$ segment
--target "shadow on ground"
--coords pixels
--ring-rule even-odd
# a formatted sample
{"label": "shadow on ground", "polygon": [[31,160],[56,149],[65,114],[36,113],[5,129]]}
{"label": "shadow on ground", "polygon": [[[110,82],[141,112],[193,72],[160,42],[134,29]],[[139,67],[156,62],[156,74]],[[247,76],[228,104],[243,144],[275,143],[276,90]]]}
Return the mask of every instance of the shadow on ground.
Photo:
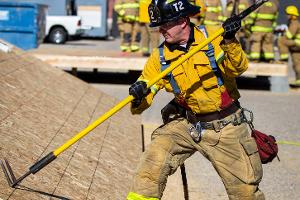
{"label": "shadow on ground", "polygon": [[[82,80],[87,82],[90,83],[102,83],[121,84],[131,84],[135,82],[139,76],[140,74],[140,72],[136,71],[129,71],[128,73],[108,72],[77,72],[76,76]],[[68,71],[68,73],[71,73],[71,71]]]}
{"label": "shadow on ground", "polygon": [[[96,72],[77,72],[77,77],[89,83],[100,83],[123,84],[127,84],[129,85],[135,82],[139,76],[140,72],[138,71],[129,71],[128,73]],[[258,90],[270,90],[270,86],[269,79],[268,77],[258,76],[260,77],[253,77],[255,78],[247,77],[239,77],[237,78],[237,82],[239,89]],[[70,70],[69,73],[71,73]]]}
{"label": "shadow on ground", "polygon": [[239,89],[257,90],[270,90],[270,84],[269,77],[263,76],[258,76],[256,77],[252,77],[254,78],[248,77],[239,77],[237,78],[237,82]]}
{"label": "shadow on ground", "polygon": [[34,193],[37,193],[43,196],[51,198],[51,197],[56,199],[65,200],[70,200],[70,198],[65,197],[61,196],[48,193],[43,191],[37,190],[24,186],[21,186],[21,185],[16,188],[17,189],[22,190]]}

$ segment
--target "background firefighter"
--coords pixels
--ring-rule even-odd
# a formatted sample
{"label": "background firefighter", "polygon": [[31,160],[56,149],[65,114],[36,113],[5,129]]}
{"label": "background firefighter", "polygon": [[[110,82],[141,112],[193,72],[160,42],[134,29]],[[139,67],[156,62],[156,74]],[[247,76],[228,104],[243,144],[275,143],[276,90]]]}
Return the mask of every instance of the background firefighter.
{"label": "background firefighter", "polygon": [[139,21],[139,2],[136,0],[116,0],[114,7],[114,9],[118,15],[118,26],[120,29],[121,35],[120,33],[121,39],[120,49],[125,52],[134,52],[139,50],[141,34],[140,32]]}
{"label": "background firefighter", "polygon": [[253,22],[251,29],[252,34],[250,39],[251,41],[250,55],[249,56],[251,60],[256,61],[264,60],[267,61],[274,61],[275,58],[273,40],[273,33],[276,23],[278,15],[279,7],[279,0],[269,0],[256,11],[258,12],[254,12],[249,16],[252,18]]}
{"label": "background firefighter", "polygon": [[248,66],[248,60],[239,43],[234,36],[241,26],[241,20],[237,17],[228,19],[224,22],[223,27],[225,31],[223,37],[219,36],[200,51],[186,60],[163,79],[148,89],[146,82],[153,79],[172,62],[176,61],[203,41],[211,34],[215,32],[218,27],[196,26],[190,22],[189,17],[199,12],[200,8],[191,4],[186,0],[167,1],[163,0],[153,0],[149,7],[150,26],[158,27],[165,40],[163,44],[152,52],[139,79],[129,89],[129,94],[135,97],[131,108],[132,114],[140,114],[150,106],[156,93],[161,89],[165,88],[167,92],[174,92],[175,98],[161,110],[165,124],[156,129],[152,135],[152,141],[143,154],[132,184],[131,190],[128,194],[127,200],[156,200],[161,199],[169,175],[173,174],[184,161],[198,151],[210,161],[220,176],[226,189],[229,199],[241,199],[245,200],[264,199],[264,195],[258,187],[262,177],[262,167],[255,141],[250,135],[238,102],[240,95],[234,78],[245,72]]}
{"label": "background firefighter", "polygon": [[[241,30],[237,33],[237,37],[241,43],[244,51],[247,53],[249,53],[250,49],[250,36],[251,34],[250,27],[253,22],[253,21],[249,16],[242,20],[241,25],[242,25]],[[251,3],[250,4],[249,0],[228,0],[226,5],[224,17],[224,21],[228,18],[235,14],[237,15],[247,8],[248,8]]]}
{"label": "background firefighter", "polygon": [[291,5],[287,7],[285,11],[288,17],[288,27],[286,31],[284,36],[279,39],[279,48],[282,61],[283,60],[287,59],[289,51],[290,51],[296,78],[296,80],[290,85],[296,87],[300,87],[300,23],[298,18],[299,16],[299,12],[296,6]]}
{"label": "background firefighter", "polygon": [[148,11],[148,7],[151,2],[151,0],[140,0],[139,14],[139,18],[141,33],[141,47],[142,55],[145,56],[149,56],[151,51],[155,48],[158,47],[160,40],[160,34],[157,29],[150,28],[149,25],[150,21]]}
{"label": "background firefighter", "polygon": [[205,1],[206,5],[206,11],[204,20],[203,24],[206,25],[219,25],[221,24],[223,20],[223,16],[222,5],[220,0],[207,0]]}
{"label": "background firefighter", "polygon": [[189,1],[192,5],[199,6],[200,8],[200,12],[196,14],[190,18],[191,22],[195,24],[195,25],[199,25],[204,23],[204,21],[206,10],[206,5],[205,0],[189,0]]}

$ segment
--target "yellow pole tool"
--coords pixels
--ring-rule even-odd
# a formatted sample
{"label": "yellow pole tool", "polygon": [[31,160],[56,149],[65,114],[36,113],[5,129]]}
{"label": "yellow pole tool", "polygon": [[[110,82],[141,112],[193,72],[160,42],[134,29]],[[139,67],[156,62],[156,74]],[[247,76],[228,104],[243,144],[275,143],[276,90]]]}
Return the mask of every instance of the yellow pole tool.
{"label": "yellow pole tool", "polygon": [[[84,129],[55,150],[51,152],[32,165],[29,169],[29,171],[22,176],[20,178],[16,179],[10,166],[7,160],[0,161],[1,166],[4,172],[10,186],[15,187],[24,179],[31,174],[34,174],[50,163],[57,158],[57,156],[63,152],[79,140],[89,133],[107,119],[117,112],[122,108],[132,101],[134,97],[130,95],[127,97],[110,110],[89,125]],[[224,33],[224,29],[221,28],[213,34],[196,47],[176,61],[172,63],[169,67],[162,72],[155,78],[147,83],[147,88],[149,88],[164,77],[189,58],[199,51],[209,43]],[[268,0],[257,0],[253,5],[248,8],[238,15],[239,18],[242,19],[245,17]]]}
{"label": "yellow pole tool", "polygon": [[[10,186],[15,187],[25,178],[29,175],[37,173],[37,172],[57,158],[57,156],[66,150],[75,143],[89,133],[98,126],[117,112],[133,100],[135,99],[131,94],[111,109],[96,120],[90,124],[84,129],[52,152],[51,152],[31,166],[28,172],[22,176],[20,178],[16,179],[9,164],[5,158],[4,162],[0,161],[0,163]],[[147,88],[149,88],[164,77],[173,70],[204,47],[210,42],[219,36],[224,32],[224,28],[220,28],[219,30],[209,37],[195,48],[191,51],[186,54],[176,61],[172,63],[169,67],[162,72],[155,78],[147,83]]]}
{"label": "yellow pole tool", "polygon": [[[134,97],[130,95],[127,97],[110,110],[100,117],[87,127],[72,138],[60,147],[58,148],[53,152],[54,156],[57,156],[79,140],[107,119],[117,112],[122,108],[132,101]],[[210,37],[200,44],[195,48],[186,54],[176,61],[172,63],[169,67],[162,72],[155,78],[147,83],[147,88],[149,88],[160,80],[172,71],[177,67],[204,47],[209,43],[219,36],[224,32],[224,28],[221,28]]]}
{"label": "yellow pole tool", "polygon": [[[122,108],[132,101],[134,97],[130,95],[127,97],[110,110],[103,115],[85,128],[85,129],[80,132],[60,147],[58,148],[53,152],[54,156],[57,156],[68,148],[95,128]],[[204,47],[209,43],[219,36],[224,32],[224,28],[220,28],[217,32],[215,32],[212,36],[208,38],[191,51],[189,52],[179,59],[171,64],[167,69],[162,72],[155,78],[147,83],[147,88],[149,88],[160,80],[172,71],[177,67]]]}

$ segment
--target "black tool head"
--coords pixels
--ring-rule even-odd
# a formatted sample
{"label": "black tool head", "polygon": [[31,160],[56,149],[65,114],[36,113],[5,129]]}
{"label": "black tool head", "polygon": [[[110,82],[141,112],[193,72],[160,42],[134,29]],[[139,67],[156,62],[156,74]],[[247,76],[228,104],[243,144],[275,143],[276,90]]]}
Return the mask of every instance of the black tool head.
{"label": "black tool head", "polygon": [[1,166],[7,180],[10,187],[15,187],[17,184],[16,185],[17,181],[10,165],[6,159],[4,159],[4,163],[1,159],[0,162]]}

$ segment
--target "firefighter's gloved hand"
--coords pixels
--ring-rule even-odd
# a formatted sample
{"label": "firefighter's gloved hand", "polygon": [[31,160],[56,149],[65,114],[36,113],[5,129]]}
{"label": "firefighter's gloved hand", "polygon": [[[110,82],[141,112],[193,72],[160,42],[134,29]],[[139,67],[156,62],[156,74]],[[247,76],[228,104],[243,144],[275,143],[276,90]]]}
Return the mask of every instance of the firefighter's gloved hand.
{"label": "firefighter's gloved hand", "polygon": [[237,33],[237,32],[241,27],[241,21],[237,15],[233,15],[233,16],[229,18],[224,22],[222,26],[223,26],[224,30],[223,38],[229,40],[234,38],[236,33]]}
{"label": "firefighter's gloved hand", "polygon": [[146,95],[147,95],[148,91],[147,84],[143,81],[138,81],[136,82],[130,86],[129,90],[129,94],[131,95],[135,98],[132,103],[135,107],[139,106]]}
{"label": "firefighter's gloved hand", "polygon": [[185,109],[181,106],[176,103],[174,98],[173,100],[168,103],[161,111],[161,114],[164,125],[165,124],[177,118],[182,117],[183,117],[185,113]]}
{"label": "firefighter's gloved hand", "polygon": [[172,118],[178,113],[176,107],[177,106],[170,103],[169,103],[161,110],[161,114],[164,125],[165,124],[171,121]]}

